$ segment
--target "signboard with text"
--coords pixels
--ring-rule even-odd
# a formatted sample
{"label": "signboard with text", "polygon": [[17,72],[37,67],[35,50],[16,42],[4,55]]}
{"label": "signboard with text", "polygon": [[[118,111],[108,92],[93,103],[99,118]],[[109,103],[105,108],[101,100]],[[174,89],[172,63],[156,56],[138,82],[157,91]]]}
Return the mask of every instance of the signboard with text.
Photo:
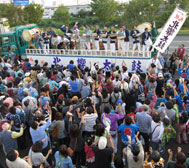
{"label": "signboard with text", "polygon": [[184,23],[187,17],[187,12],[183,10],[176,7],[169,19],[165,25],[162,31],[156,40],[153,46],[155,48],[159,51],[162,52],[164,52],[169,46],[179,31]]}
{"label": "signboard with text", "polygon": [[14,5],[17,6],[29,6],[29,0],[13,0]]}
{"label": "signboard with text", "polygon": [[[93,66],[94,63],[98,63],[100,68],[104,69],[105,70],[109,70],[113,67],[111,66],[117,66],[117,65],[121,67],[122,65],[123,59],[126,63],[126,65],[128,69],[128,72],[134,72],[137,70],[141,72],[146,72],[146,66],[151,58],[147,58],[131,57],[117,57],[91,56],[79,56],[59,55],[60,56],[52,55],[45,55],[41,54],[41,55],[30,54],[26,54],[27,58],[29,58],[30,63],[34,65],[34,61],[37,60],[39,61],[40,65],[42,65],[46,62],[48,63],[49,67],[52,65],[54,65],[56,67],[58,65],[62,67],[64,67],[68,65],[71,59],[72,60],[73,60],[75,65],[80,65],[81,69],[83,69],[87,66],[90,67],[90,62]],[[116,65],[113,64],[116,62]]]}

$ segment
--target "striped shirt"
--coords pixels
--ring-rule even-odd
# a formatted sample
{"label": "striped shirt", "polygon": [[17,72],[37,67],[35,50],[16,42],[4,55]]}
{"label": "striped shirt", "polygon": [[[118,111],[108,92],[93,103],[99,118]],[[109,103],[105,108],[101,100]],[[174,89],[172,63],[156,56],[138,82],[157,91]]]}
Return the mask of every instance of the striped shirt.
{"label": "striped shirt", "polygon": [[85,129],[84,130],[89,132],[93,132],[94,130],[93,126],[94,127],[95,124],[96,126],[96,120],[98,116],[97,113],[92,113],[94,114],[85,114],[84,117],[85,125]]}

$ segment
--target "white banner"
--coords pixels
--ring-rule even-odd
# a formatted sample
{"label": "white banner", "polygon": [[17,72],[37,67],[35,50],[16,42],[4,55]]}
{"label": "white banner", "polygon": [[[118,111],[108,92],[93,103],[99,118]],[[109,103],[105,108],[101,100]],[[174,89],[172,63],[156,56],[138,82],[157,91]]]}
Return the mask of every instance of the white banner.
{"label": "white banner", "polygon": [[153,46],[153,47],[157,49],[158,51],[163,52],[168,48],[170,44],[173,40],[181,28],[185,21],[187,17],[187,12],[183,10],[176,7],[172,14],[169,18],[162,31],[156,40]]}
{"label": "white banner", "polygon": [[74,61],[74,65],[79,65],[84,68],[86,66],[90,67],[90,62],[93,66],[94,63],[98,63],[100,68],[107,70],[109,70],[111,67],[113,62],[114,64],[116,60],[116,66],[118,66],[122,67],[122,65],[123,59],[126,63],[126,65],[128,69],[128,72],[134,72],[137,70],[145,73],[146,71],[147,66],[146,66],[151,58],[147,58],[131,57],[117,57],[95,56],[81,56],[57,55],[59,56],[53,55],[44,55],[26,54],[27,58],[29,58],[30,63],[33,65],[35,64],[34,60],[38,60],[40,65],[42,66],[46,61],[50,67],[52,65],[56,66],[58,64],[61,66],[65,67],[66,66],[69,64],[70,60],[72,60]]}

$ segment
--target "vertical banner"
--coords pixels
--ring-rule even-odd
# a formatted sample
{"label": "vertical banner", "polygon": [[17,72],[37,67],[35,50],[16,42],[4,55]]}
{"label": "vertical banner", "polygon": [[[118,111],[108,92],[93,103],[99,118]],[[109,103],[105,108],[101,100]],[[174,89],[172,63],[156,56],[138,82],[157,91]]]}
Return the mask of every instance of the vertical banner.
{"label": "vertical banner", "polygon": [[157,38],[154,44],[153,43],[153,47],[157,49],[158,51],[163,52],[166,50],[177,34],[181,28],[185,21],[187,17],[187,12],[183,10],[176,7],[172,14],[169,18],[163,29],[161,33]]}
{"label": "vertical banner", "polygon": [[14,5],[17,6],[29,6],[29,0],[13,0]]}

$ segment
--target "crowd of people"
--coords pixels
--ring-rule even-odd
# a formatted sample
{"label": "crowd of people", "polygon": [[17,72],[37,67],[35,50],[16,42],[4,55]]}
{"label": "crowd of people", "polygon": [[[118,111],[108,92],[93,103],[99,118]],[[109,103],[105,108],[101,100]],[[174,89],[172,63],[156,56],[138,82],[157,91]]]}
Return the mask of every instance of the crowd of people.
{"label": "crowd of people", "polygon": [[[134,73],[129,73],[127,69],[127,65],[124,60],[121,68],[113,62],[110,70],[105,70],[96,63],[92,64],[88,67],[82,68],[71,60],[68,65],[62,62],[63,67],[57,64],[56,66],[50,65],[46,62],[41,66],[36,59],[35,64],[31,64],[27,58],[24,60],[1,57],[0,62],[0,139],[8,168],[36,168],[45,167],[68,168],[81,168],[85,167],[90,168],[121,168],[125,167],[132,168],[161,168],[165,167],[172,168],[185,168],[189,165],[186,152],[184,154],[179,146],[174,159],[172,149],[168,149],[169,159],[164,161],[165,148],[172,138],[179,144],[183,143],[188,144],[187,133],[188,127],[189,105],[189,58],[181,58],[183,47],[178,52],[169,57],[165,58],[163,53],[158,54],[154,52],[153,57],[149,62],[147,66],[147,73],[141,73],[137,71]],[[27,149],[28,154],[23,158],[19,158],[19,152]],[[170,67],[176,67],[174,72]],[[171,61],[170,65],[167,64],[168,60]],[[5,165],[1,165],[0,167],[6,167]]]}
{"label": "crowd of people", "polygon": [[[149,31],[148,28],[144,28],[143,32],[139,32],[139,31],[136,26],[133,26],[131,32],[124,26],[120,27],[119,31],[116,32],[114,27],[113,25],[109,31],[108,31],[107,27],[104,27],[102,31],[99,28],[99,26],[95,26],[95,30],[93,31],[92,31],[90,26],[85,27],[83,26],[82,25],[82,29],[86,32],[82,35],[85,40],[84,46],[81,46],[81,35],[79,32],[78,26],[78,22],[76,22],[73,28],[73,31],[67,26],[64,25],[60,28],[64,34],[64,35],[60,36],[56,34],[56,33],[51,27],[48,31],[44,31],[40,36],[39,32],[36,33],[35,40],[36,48],[46,49],[48,52],[49,48],[54,49],[73,49],[80,50],[81,48],[85,48],[88,50],[95,49],[96,51],[103,50],[106,52],[108,52],[110,46],[110,51],[114,54],[117,50],[124,55],[127,54],[127,56],[130,48],[131,43],[132,45],[132,54],[133,56],[136,52],[144,56],[146,55],[150,58],[150,47],[152,44],[152,36],[150,32],[151,30],[151,26]],[[141,50],[141,46],[142,44],[142,48]]]}

